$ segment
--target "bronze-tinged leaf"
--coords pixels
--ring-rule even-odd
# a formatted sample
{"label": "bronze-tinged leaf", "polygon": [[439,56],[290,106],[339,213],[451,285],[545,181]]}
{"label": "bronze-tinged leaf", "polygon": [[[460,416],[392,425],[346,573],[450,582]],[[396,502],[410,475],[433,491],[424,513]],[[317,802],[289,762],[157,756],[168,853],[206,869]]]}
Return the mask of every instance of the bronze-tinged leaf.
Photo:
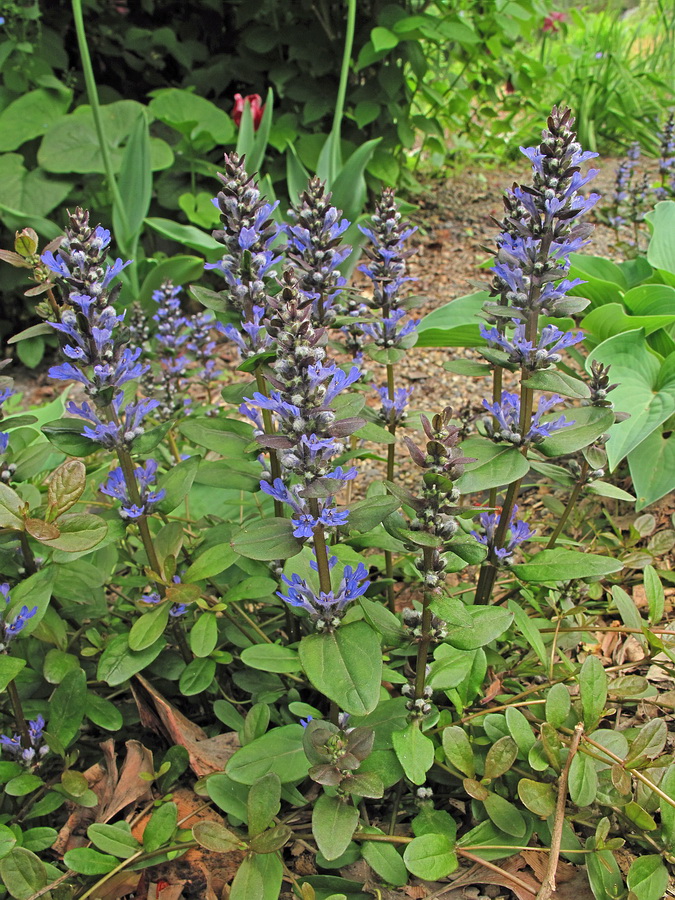
{"label": "bronze-tinged leaf", "polygon": [[0,249],[0,260],[1,260],[15,267],[19,267],[32,268],[31,264],[29,263],[18,254],[14,252]]}
{"label": "bronze-tinged leaf", "polygon": [[169,585],[166,589],[166,599],[173,603],[180,604],[189,604],[194,602],[199,599],[201,592],[199,585],[195,584],[180,583]]}
{"label": "bronze-tinged leaf", "polygon": [[57,539],[60,535],[60,530],[55,524],[49,523],[37,518],[27,518],[24,523],[26,532],[37,540],[42,542]]}
{"label": "bronze-tinged leaf", "polygon": [[69,459],[57,468],[50,479],[48,485],[48,519],[54,519],[64,513],[76,503],[82,494],[86,486],[86,467],[80,459]]}

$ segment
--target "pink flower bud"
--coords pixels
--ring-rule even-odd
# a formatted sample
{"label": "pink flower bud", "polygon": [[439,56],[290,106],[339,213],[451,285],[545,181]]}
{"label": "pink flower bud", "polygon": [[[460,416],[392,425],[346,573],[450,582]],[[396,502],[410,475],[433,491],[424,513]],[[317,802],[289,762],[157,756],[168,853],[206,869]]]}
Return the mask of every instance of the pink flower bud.
{"label": "pink flower bud", "polygon": [[244,97],[238,93],[234,95],[234,105],[231,112],[231,116],[236,126],[240,126],[242,116],[245,104],[249,102],[253,121],[254,132],[258,130],[264,113],[265,106],[262,102],[261,96],[257,94],[248,95]]}

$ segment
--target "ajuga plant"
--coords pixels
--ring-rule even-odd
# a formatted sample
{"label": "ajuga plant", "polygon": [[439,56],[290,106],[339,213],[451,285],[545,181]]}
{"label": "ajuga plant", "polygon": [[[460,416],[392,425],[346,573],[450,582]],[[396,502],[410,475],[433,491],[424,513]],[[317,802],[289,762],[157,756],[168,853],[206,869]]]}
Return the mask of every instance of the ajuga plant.
{"label": "ajuga plant", "polygon": [[[672,654],[663,584],[652,566],[621,587],[616,545],[579,504],[592,492],[618,499],[630,495],[603,480],[605,438],[615,422],[616,377],[592,357],[585,376],[574,317],[586,302],[570,295],[569,256],[591,237],[582,219],[597,198],[581,194],[589,178],[568,110],[553,110],[539,147],[528,149],[533,181],[507,191],[490,291],[479,297],[482,359],[448,359],[461,372],[492,376],[493,388],[474,433],[449,410],[421,412],[419,433],[398,434],[405,399],[391,373],[376,409],[367,403],[360,365],[341,362],[340,329],[358,294],[341,281],[343,220],[319,182],[308,185],[283,236],[244,161],[228,156],[218,197],[225,255],[190,293],[210,310],[194,316],[175,286],[162,284],[146,322],[122,310],[115,284],[126,263],[111,256],[110,235],[81,209],[69,216],[64,237],[39,252],[37,235],[16,254],[48,290],[42,323],[60,342],[49,373],[58,395],[44,407],[25,408],[5,365],[0,378],[0,878],[7,896],[81,900],[124,893],[159,894],[177,879],[195,881],[188,849],[230,852],[238,871],[227,887],[221,870],[207,872],[212,891],[235,900],[278,900],[288,879],[300,897],[364,894],[341,869],[361,859],[373,884],[418,889],[417,879],[442,884],[462,865],[476,883],[484,873],[550,896],[560,853],[583,864],[598,900],[623,896],[623,876],[612,853],[627,840],[633,857],[626,883],[638,900],[651,900],[664,891],[675,840],[675,776],[665,720],[648,713],[670,702],[644,675]],[[386,191],[367,230],[366,272],[375,297],[355,320],[374,361],[393,367],[414,336],[406,294],[409,229]],[[602,666],[600,634],[621,642],[632,634],[645,656]],[[179,811],[177,790],[195,792],[220,815],[189,824]],[[549,860],[545,877],[516,870],[505,860],[527,849]],[[376,451],[394,441],[410,456],[405,484]],[[220,352],[213,316],[242,357],[232,372]],[[557,523],[530,501],[540,482]],[[647,608],[637,607],[626,590],[641,579]],[[297,864],[297,847],[311,848],[312,875]],[[393,576],[399,580],[395,608],[388,603]],[[363,457],[377,476],[368,485]]]}

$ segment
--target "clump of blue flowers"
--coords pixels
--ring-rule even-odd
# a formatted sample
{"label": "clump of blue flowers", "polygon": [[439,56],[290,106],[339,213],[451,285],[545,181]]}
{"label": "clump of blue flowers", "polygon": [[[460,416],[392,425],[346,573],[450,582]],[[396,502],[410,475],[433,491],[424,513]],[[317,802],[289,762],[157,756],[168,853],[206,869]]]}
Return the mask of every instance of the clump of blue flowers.
{"label": "clump of blue flowers", "polygon": [[659,173],[661,181],[655,192],[657,200],[662,200],[675,195],[675,112],[671,111],[668,116],[659,135]]}
{"label": "clump of blue flowers", "polygon": [[44,738],[45,719],[39,714],[35,720],[27,721],[30,743],[28,747],[23,746],[20,736],[16,733],[11,737],[4,734],[0,735],[0,746],[26,766],[33,766],[49,752],[49,747]]}
{"label": "clump of blue flowers", "polygon": [[128,334],[122,327],[125,314],[117,314],[112,304],[120,287],[111,287],[111,282],[128,264],[119,259],[112,265],[105,264],[105,254],[110,242],[110,233],[100,226],[89,227],[89,212],[79,209],[69,215],[69,225],[57,252],[47,251],[41,257],[43,263],[56,274],[63,289],[66,306],[61,312],[59,321],[49,323],[59,334],[62,353],[69,361],[50,367],[49,376],[59,380],[75,380],[81,384],[93,403],[68,401],[66,411],[89,421],[82,433],[93,441],[109,448],[121,448],[143,432],[143,419],[160,404],[155,399],[124,402],[123,385],[140,378],[150,367],[139,362],[142,349],[127,346]]}
{"label": "clump of blue flowers", "polygon": [[150,513],[156,504],[160,502],[166,495],[166,491],[154,489],[158,464],[154,459],[148,459],[143,466],[136,467],[135,475],[141,501],[134,503],[130,498],[123,471],[119,466],[111,471],[106,482],[99,487],[100,491],[108,496],[120,501],[122,505],[119,511],[120,516],[125,519],[137,519]]}
{"label": "clump of blue flowers", "polygon": [[24,628],[28,620],[32,618],[37,612],[37,606],[30,608],[24,605],[14,616],[9,622],[6,617],[6,610],[11,600],[9,583],[4,583],[0,585],[0,596],[4,599],[5,609],[0,608],[0,653],[7,652],[8,645]]}
{"label": "clump of blue flowers", "polygon": [[517,445],[540,442],[562,428],[574,424],[574,420],[567,420],[563,414],[554,420],[543,422],[542,417],[564,399],[555,394],[549,398],[540,396],[537,407],[531,418],[529,429],[523,434],[521,430],[521,400],[517,394],[503,390],[500,403],[493,403],[483,400],[483,406],[492,414],[492,418],[486,418],[484,424],[488,435],[495,441],[504,441]]}
{"label": "clump of blue flowers", "polygon": [[[328,592],[320,591],[316,592],[296,573],[291,578],[281,575],[286,588],[277,592],[278,596],[285,602],[294,607],[304,609],[311,617],[317,631],[331,630],[338,626],[348,604],[364,594],[369,585],[367,568],[360,562],[355,568],[346,564],[338,589]],[[337,561],[336,557],[330,557],[331,569]]]}
{"label": "clump of blue flowers", "polygon": [[520,545],[534,536],[536,532],[524,521],[517,518],[518,508],[515,504],[509,520],[506,540],[503,546],[496,545],[496,534],[500,519],[501,511],[493,512],[484,512],[479,515],[479,521],[484,531],[483,535],[475,530],[470,533],[491,552],[501,564],[506,565],[512,562],[515,551]]}
{"label": "clump of blue flowers", "polygon": [[[354,366],[347,373],[326,359],[324,328],[315,328],[312,321],[313,298],[299,291],[292,271],[285,272],[283,289],[277,297],[270,299],[269,333],[276,340],[277,356],[269,379],[272,389],[269,397],[257,391],[241,409],[248,414],[251,407],[272,411],[276,427],[276,434],[259,434],[258,439],[263,446],[277,450],[284,478],[261,482],[262,489],[275,499],[292,507],[296,536],[309,538],[316,525],[334,526],[346,524],[347,513],[334,508],[333,497],[345,483],[357,476],[354,468],[345,470],[331,461],[344,450],[343,438],[362,426],[364,420],[357,418],[339,420],[330,406],[340,393],[359,379],[360,371]],[[298,480],[295,486],[290,485],[291,480]]]}
{"label": "clump of blue flowers", "polygon": [[[0,376],[0,424],[2,421],[3,415],[2,406],[15,392],[12,387],[12,379],[5,376]],[[15,468],[10,471],[10,466],[5,465],[4,462],[0,461],[0,480],[8,482]],[[6,453],[9,443],[9,435],[7,432],[0,430],[0,456]]]}
{"label": "clump of blue flowers", "polygon": [[278,203],[271,204],[262,196],[254,177],[246,172],[244,159],[233,153],[224,157],[224,174],[218,173],[222,188],[213,202],[220,211],[223,228],[213,231],[213,237],[225,246],[226,252],[218,263],[205,264],[205,268],[221,271],[227,283],[225,294],[230,303],[241,313],[243,322],[243,336],[233,325],[219,326],[222,333],[236,344],[245,356],[256,355],[269,347],[269,338],[261,322],[267,306],[267,280],[275,276],[274,266],[282,259],[272,248],[280,233],[280,228],[272,217]]}
{"label": "clump of blue flowers", "polygon": [[307,189],[301,194],[299,204],[290,211],[294,223],[283,228],[288,238],[288,257],[296,265],[299,290],[313,299],[313,314],[318,325],[328,325],[345,310],[341,294],[347,280],[339,273],[339,267],[350,255],[352,247],[342,243],[342,237],[350,224],[348,220],[341,217],[342,213],[331,204],[331,193],[325,190],[325,185],[318,177],[310,178]]}

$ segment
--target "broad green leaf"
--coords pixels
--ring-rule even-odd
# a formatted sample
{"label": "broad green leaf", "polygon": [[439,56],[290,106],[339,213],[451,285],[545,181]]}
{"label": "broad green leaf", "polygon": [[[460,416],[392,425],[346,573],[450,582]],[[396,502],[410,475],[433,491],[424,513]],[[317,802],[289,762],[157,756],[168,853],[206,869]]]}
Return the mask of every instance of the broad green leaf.
{"label": "broad green leaf", "polygon": [[662,428],[657,428],[630,453],[627,458],[637,500],[636,511],[640,511],[662,497],[675,490],[675,440],[671,431],[665,434]]}
{"label": "broad green leaf", "polygon": [[428,881],[435,881],[446,876],[455,870],[458,864],[456,855],[453,850],[453,846],[444,834],[432,833],[415,837],[406,847],[403,857],[407,869],[414,875]]}
{"label": "broad green leaf", "polygon": [[318,847],[327,860],[335,859],[343,853],[351,840],[359,819],[358,809],[352,805],[337,797],[322,794],[315,803],[312,815],[312,831]]}
{"label": "broad green leaf", "polygon": [[601,662],[597,657],[589,655],[584,662],[578,676],[584,724],[588,732],[596,726],[604,710],[607,698],[607,676]]}
{"label": "broad green leaf", "polygon": [[489,749],[485,760],[484,777],[491,780],[499,777],[509,771],[516,759],[518,754],[518,746],[511,736],[504,736],[496,741]]}
{"label": "broad green leaf", "polygon": [[653,210],[645,216],[652,227],[653,231],[647,254],[647,260],[655,268],[675,275],[675,243],[672,238],[675,230],[675,202],[671,200],[658,202]]}
{"label": "broad green leaf", "polygon": [[598,782],[596,770],[592,758],[581,752],[577,752],[570,765],[568,787],[571,800],[576,806],[585,807],[589,806],[595,801],[598,788]]}
{"label": "broad green leaf", "polygon": [[83,435],[83,430],[87,423],[81,419],[66,417],[51,421],[42,426],[42,431],[54,446],[71,456],[86,456],[98,450],[98,445]]}
{"label": "broad green leaf", "polygon": [[204,820],[194,825],[192,831],[194,839],[202,846],[211,851],[220,853],[227,852],[241,848],[243,842],[234,832],[219,823],[215,821]]}
{"label": "broad green leaf", "polygon": [[614,855],[610,850],[595,850],[595,838],[587,838],[586,843],[586,849],[593,851],[584,855],[589,880],[594,896],[600,900],[611,900],[624,894],[625,890],[622,876]]}
{"label": "broad green leaf", "polygon": [[67,851],[64,855],[64,864],[74,871],[86,875],[99,875],[108,873],[118,865],[119,861],[116,857],[98,852],[92,848],[81,847]]}
{"label": "broad green leaf", "polygon": [[127,252],[132,252],[134,239],[139,235],[151,201],[153,184],[151,162],[151,150],[148,123],[145,111],[141,110],[132,129],[122,158],[119,177],[117,181],[123,207],[119,209],[117,203],[113,202],[113,230],[118,242]]}
{"label": "broad green leaf", "polygon": [[409,723],[405,729],[393,733],[393,744],[397,757],[407,776],[414,784],[421,785],[426,782],[426,774],[434,762],[434,743],[429,737],[422,733],[419,720]]}
{"label": "broad green leaf", "polygon": [[606,340],[593,351],[587,361],[587,367],[594,360],[611,366],[611,379],[619,384],[611,396],[616,409],[630,414],[630,418],[613,426],[606,447],[611,470],[675,412],[675,353],[663,363],[650,349],[642,329],[620,334]]}
{"label": "broad green leaf", "polygon": [[[105,168],[91,108],[82,104],[71,114],[63,117],[52,125],[43,137],[38,153],[38,163],[47,171],[56,173],[105,174]],[[144,113],[143,105],[131,100],[121,100],[101,107],[101,118],[113,168],[116,174],[121,169],[125,146],[140,114]],[[173,163],[173,152],[167,143],[157,138],[150,138],[152,171],[167,169]]]}
{"label": "broad green leaf", "polygon": [[167,644],[163,638],[158,639],[155,644],[141,651],[132,651],[129,647],[127,634],[120,634],[110,639],[98,662],[97,676],[98,680],[104,681],[110,686],[120,685],[152,663],[159,655]]}
{"label": "broad green leaf", "polygon": [[526,758],[529,752],[536,742],[536,739],[531,725],[521,711],[515,707],[508,707],[504,716],[511,736],[517,744],[519,752]]}
{"label": "broad green leaf", "polygon": [[487,645],[505,632],[511,624],[513,617],[511,611],[498,607],[468,607],[467,611],[472,619],[472,625],[468,627],[457,626],[451,630],[446,640],[451,646],[461,650],[474,650]]}
{"label": "broad green leaf", "polygon": [[148,107],[154,117],[190,138],[191,142],[204,141],[205,136],[214,145],[223,145],[232,143],[235,133],[235,126],[230,116],[212,102],[190,91],[173,88],[164,88],[153,92],[153,97]]}
{"label": "broad green leaf", "polygon": [[0,483],[0,527],[18,530],[23,530],[21,511],[24,504],[21,498],[14,490],[4,483]]}
{"label": "broad green leaf", "polygon": [[252,559],[263,560],[284,559],[295,556],[301,551],[303,544],[299,539],[293,536],[293,527],[289,519],[275,518],[256,519],[245,526],[233,536],[232,546],[235,552],[242,556]]}
{"label": "broad green leaf", "polygon": [[550,392],[574,399],[589,399],[590,391],[586,383],[575,377],[555,370],[540,370],[533,373],[522,383],[531,389]]}
{"label": "broad green leaf", "polygon": [[81,723],[84,716],[87,692],[85,671],[78,668],[67,673],[52,695],[49,705],[49,716],[47,729],[49,733],[55,735],[66,749],[77,735]]}
{"label": "broad green leaf", "polygon": [[668,734],[666,723],[663,719],[652,719],[644,725],[630,745],[630,749],[625,761],[626,767],[633,767],[646,759],[654,759],[662,752],[665,746]]}
{"label": "broad green leaf", "polygon": [[442,744],[446,759],[450,763],[467,777],[471,778],[475,777],[475,766],[473,752],[468,736],[463,728],[456,726],[449,726],[442,730]]}
{"label": "broad green leaf", "polygon": [[143,847],[145,851],[152,852],[170,841],[177,826],[178,809],[174,802],[165,802],[154,810],[143,832]]}
{"label": "broad green leaf", "polygon": [[[144,279],[137,299],[140,305],[147,310],[152,302],[152,294],[164,283],[169,280],[176,285],[181,285],[201,277],[203,273],[204,259],[190,255],[175,255],[170,258],[162,261],[151,269]],[[134,440],[134,449],[138,449],[145,434],[139,439]],[[188,229],[192,227],[176,224],[176,228]],[[145,223],[151,223],[152,219],[146,219]],[[185,246],[192,246],[188,241]],[[153,448],[146,448],[147,452]],[[192,229],[195,233],[198,229]]]}
{"label": "broad green leaf", "polygon": [[283,673],[300,671],[302,666],[296,650],[276,644],[258,644],[244,649],[241,654],[242,661],[249,667],[269,672]]}
{"label": "broad green leaf", "polygon": [[33,852],[21,847],[14,847],[0,862],[0,881],[11,896],[17,900],[27,900],[49,882],[44,864]]}
{"label": "broad green leaf", "polygon": [[198,616],[189,633],[189,639],[190,647],[195,656],[200,657],[208,657],[214,650],[218,642],[218,625],[216,615],[203,610]]}
{"label": "broad green leaf", "polygon": [[582,328],[590,333],[600,342],[618,334],[642,328],[647,336],[662,328],[666,328],[675,322],[675,314],[655,315],[627,315],[622,303],[610,303],[591,311],[580,323]]}
{"label": "broad green leaf", "polygon": [[553,727],[558,728],[565,722],[570,711],[571,705],[571,700],[568,688],[563,684],[556,684],[551,687],[546,697],[545,711],[546,721],[550,723]]}
{"label": "broad green leaf", "polygon": [[216,659],[208,658],[195,658],[188,664],[181,674],[179,681],[179,688],[183,696],[192,696],[201,693],[209,688],[212,683],[215,676],[216,668]]}
{"label": "broad green leaf", "polygon": [[[384,842],[364,841],[361,845],[361,853],[363,857],[378,875],[388,884],[401,887],[406,884],[408,879],[406,867],[401,855],[393,845]],[[362,829],[362,833],[385,834],[379,829],[367,826]]]}
{"label": "broad green leaf", "polygon": [[[23,157],[14,153],[0,155],[0,212],[8,227],[13,227],[15,221],[25,214],[26,218],[46,216],[66,198],[72,187],[72,182],[51,177],[38,166],[28,170],[24,165]],[[37,231],[36,223],[31,223]],[[29,224],[25,220],[22,225]]]}
{"label": "broad green leaf", "polygon": [[283,871],[282,863],[277,854],[254,854],[245,858],[239,867],[230,888],[229,900],[274,900],[278,900],[282,885]]}
{"label": "broad green leaf", "polygon": [[518,796],[525,807],[536,815],[542,818],[547,818],[555,811],[556,803],[556,794],[552,785],[550,784],[538,782],[528,778],[521,778],[518,784]]}
{"label": "broad green leaf", "polygon": [[349,221],[354,222],[362,212],[366,201],[367,193],[367,187],[364,175],[365,169],[382,138],[378,137],[365,142],[355,149],[347,161],[336,173],[329,185],[332,192],[332,203],[338,208],[342,209],[344,215]]}
{"label": "broad green leaf", "polygon": [[516,625],[522,633],[530,646],[535,652],[541,663],[545,668],[548,664],[548,660],[545,646],[541,635],[536,625],[529,617],[521,605],[514,600],[510,600],[508,604],[509,610],[513,613]]}
{"label": "broad green leaf", "polygon": [[477,317],[489,296],[487,291],[480,291],[457,299],[436,309],[422,319],[418,328],[418,338],[417,347],[476,347],[485,346],[487,342],[481,337]]}
{"label": "broad green leaf", "polygon": [[530,583],[567,581],[580,578],[599,577],[622,570],[622,563],[608,556],[601,556],[583,552],[563,549],[543,550],[536,554],[530,562],[514,565],[510,568],[518,578]]}
{"label": "broad green leaf", "polygon": [[128,645],[131,651],[142,651],[152,646],[164,632],[168,623],[170,606],[169,602],[163,602],[158,606],[143,614],[133,623],[128,636]]}
{"label": "broad green leaf", "polygon": [[400,506],[400,501],[394,497],[388,496],[380,496],[365,499],[354,503],[350,506],[347,528],[351,532],[367,533],[373,529]]}
{"label": "broad green leaf", "polygon": [[183,577],[183,582],[192,583],[214,577],[227,569],[236,561],[237,555],[227,542],[210,547],[200,554],[188,568]]}
{"label": "broad green leaf", "polygon": [[127,830],[119,824],[113,824],[93,823],[87,830],[87,836],[97,849],[104,853],[111,854],[121,859],[127,859],[140,850],[141,846],[136,838]]}
{"label": "broad green leaf", "polygon": [[72,99],[72,91],[61,86],[59,91],[40,88],[24,93],[4,108],[0,114],[0,152],[15,150],[28,141],[45,133],[53,123],[66,113]]}
{"label": "broad green leaf", "polygon": [[155,507],[159,512],[169,514],[185,499],[194,481],[201,460],[200,456],[192,456],[175,465],[167,472],[162,474],[157,480],[157,488],[165,491],[166,495]]}
{"label": "broad green leaf", "polygon": [[379,699],[382,664],[379,638],[372,628],[363,621],[339,626],[334,632],[312,634],[302,638],[299,647],[300,660],[303,668],[313,686],[327,697],[335,702],[344,711],[354,715],[365,715],[375,709]]}
{"label": "broad green leaf", "polygon": [[254,783],[249,792],[247,804],[248,814],[249,835],[255,835],[260,833],[265,829],[273,825],[273,820],[280,810],[281,784],[279,777],[275,773],[269,772]]}
{"label": "broad green leaf", "polygon": [[298,781],[306,776],[309,766],[302,744],[303,730],[301,725],[292,724],[273,729],[234,753],[226,765],[226,774],[235,782],[251,785],[268,772],[275,772],[283,783]]}
{"label": "broad green leaf", "polygon": [[[589,406],[587,407],[577,407],[565,411],[566,421],[575,423],[562,428],[536,445],[537,450],[549,458],[569,454],[585,448],[611,427],[614,421],[614,415],[612,410]],[[557,418],[557,414],[544,417],[544,422],[549,418]],[[617,404],[617,409],[623,408]],[[613,392],[612,399],[616,400]]]}
{"label": "broad green leaf", "polygon": [[115,704],[111,701],[98,695],[88,691],[86,699],[85,714],[93,723],[99,727],[109,731],[116,732],[120,731],[123,725],[123,718],[121,713]]}
{"label": "broad green leaf", "polygon": [[568,274],[570,278],[580,278],[586,282],[571,290],[572,295],[590,299],[593,308],[612,302],[620,302],[623,293],[627,288],[626,277],[619,266],[605,258],[576,253],[572,253],[570,259],[572,264]]}
{"label": "broad green leaf", "polygon": [[527,823],[523,816],[516,806],[498,794],[490,792],[488,797],[483,802],[488,816],[499,829],[518,839],[523,839],[527,831]]}
{"label": "broad green leaf", "polygon": [[2,654],[0,657],[0,691],[5,691],[7,686],[22,670],[26,665],[26,661],[23,659]]}
{"label": "broad green leaf", "polygon": [[[661,827],[661,831],[662,839],[669,850],[675,849],[675,806],[662,799],[660,803]],[[671,800],[675,801],[675,765],[671,764],[667,769],[660,783],[660,787]]]}
{"label": "broad green leaf", "polygon": [[[4,858],[13,849],[17,842],[17,838],[13,831],[5,825],[0,825],[0,859]],[[25,834],[24,836],[24,842],[25,840]]]}
{"label": "broad green leaf", "polygon": [[665,596],[663,586],[656,570],[651,565],[647,565],[643,571],[643,585],[647,598],[649,610],[649,618],[652,625],[658,624],[661,620],[663,616],[665,608]]}
{"label": "broad green leaf", "polygon": [[514,447],[497,444],[484,438],[476,437],[464,441],[461,446],[462,455],[476,458],[476,462],[467,464],[464,473],[457,481],[457,486],[462,493],[472,493],[507,484],[524,477],[530,468],[526,457]]}
{"label": "broad green leaf", "polygon": [[58,527],[60,534],[52,539],[43,538],[40,542],[53,549],[75,553],[92,549],[104,540],[108,532],[108,523],[99,516],[89,513],[73,513],[60,516],[58,520]]}
{"label": "broad green leaf", "polygon": [[633,861],[627,875],[627,886],[639,900],[661,900],[665,893],[669,882],[669,875],[660,855],[654,854],[652,855],[642,855]]}

